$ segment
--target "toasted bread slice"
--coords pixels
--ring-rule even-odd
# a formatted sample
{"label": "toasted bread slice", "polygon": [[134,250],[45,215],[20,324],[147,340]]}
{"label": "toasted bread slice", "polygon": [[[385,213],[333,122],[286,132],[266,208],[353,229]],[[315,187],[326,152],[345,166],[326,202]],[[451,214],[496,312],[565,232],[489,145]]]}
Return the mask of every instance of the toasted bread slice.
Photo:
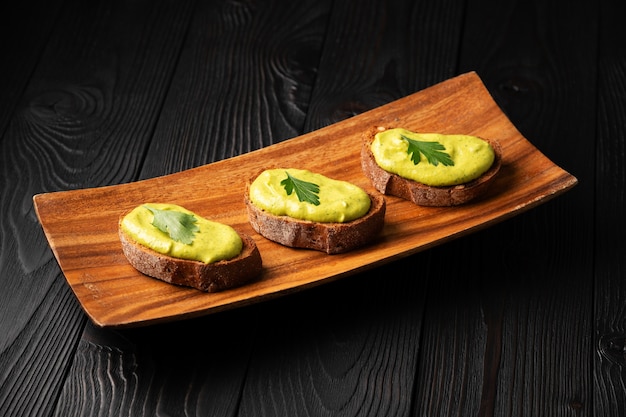
{"label": "toasted bread slice", "polygon": [[331,222],[327,223],[302,220],[286,216],[277,216],[260,209],[249,200],[249,187],[252,181],[248,181],[244,199],[250,223],[256,232],[268,239],[288,247],[311,249],[333,254],[343,253],[364,245],[372,241],[383,228],[386,205],[384,195],[368,193],[371,201],[370,209],[363,217],[344,223]]}
{"label": "toasted bread slice", "polygon": [[501,147],[497,141],[481,138],[490,144],[494,151],[495,158],[490,168],[478,178],[467,183],[453,186],[436,187],[423,184],[386,171],[378,165],[371,151],[371,145],[377,132],[387,129],[383,127],[375,127],[368,131],[364,136],[361,152],[361,165],[364,173],[371,181],[374,188],[386,195],[396,196],[422,206],[454,206],[463,204],[478,197],[484,193],[492,182],[501,167],[502,161],[502,154]]}
{"label": "toasted bread slice", "polygon": [[123,231],[121,227],[118,227],[119,236],[124,254],[132,266],[145,275],[173,284],[190,287],[206,292],[215,292],[243,285],[251,281],[260,274],[262,267],[262,261],[260,253],[253,238],[245,234],[238,233],[244,243],[241,253],[235,258],[207,264],[203,262],[172,257],[157,252],[135,241]]}

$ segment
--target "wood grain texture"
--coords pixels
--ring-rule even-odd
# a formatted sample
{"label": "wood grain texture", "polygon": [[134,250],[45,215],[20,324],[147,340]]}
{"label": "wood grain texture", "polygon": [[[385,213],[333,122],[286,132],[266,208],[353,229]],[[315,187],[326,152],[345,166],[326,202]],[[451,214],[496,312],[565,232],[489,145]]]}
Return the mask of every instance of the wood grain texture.
{"label": "wood grain texture", "polygon": [[623,41],[626,31],[615,10],[619,6],[617,1],[605,1],[600,8],[602,24],[599,29],[602,42],[599,51],[598,79],[597,142],[595,187],[596,191],[595,212],[595,242],[594,331],[593,346],[597,348],[593,363],[593,375],[595,386],[593,398],[596,414],[614,417],[621,416],[626,408],[626,312],[624,301],[626,297],[626,286],[624,281],[626,242],[623,223],[626,210],[626,173],[624,161],[626,161],[626,133],[624,129],[626,122],[626,46]]}
{"label": "wood grain texture", "polygon": [[[2,4],[0,110],[0,416],[211,415],[376,416],[622,416],[626,406],[624,350],[624,261],[624,28],[621,2],[451,0],[333,1],[131,1],[94,2],[28,1]],[[302,291],[198,318],[131,329],[100,328],[90,323],[55,261],[31,206],[33,194],[132,182],[195,167],[268,146],[353,117],[461,73],[475,70],[516,128],[557,165],[576,176],[580,184],[557,199],[508,220],[395,261]]]}
{"label": "wood grain texture", "polygon": [[[250,153],[175,174],[118,186],[35,195],[36,211],[54,253],[70,285],[91,318],[100,326],[120,326],[146,324],[172,319],[186,318],[262,300],[296,290],[303,289],[412,254],[514,216],[558,195],[576,184],[576,179],[549,161],[518,132],[495,104],[475,73],[468,73],[350,119],[288,141]],[[298,167],[321,173],[329,177],[349,181],[373,192],[361,170],[360,151],[363,136],[370,126],[392,123],[414,130],[475,134],[481,137],[497,138],[502,147],[502,170],[482,201],[453,208],[423,208],[397,198],[388,198],[385,225],[379,239],[366,247],[328,258],[324,253],[288,248],[260,237],[251,229],[243,204],[244,180],[267,166]],[[225,223],[255,238],[263,260],[263,270],[258,281],[212,295],[167,284],[144,276],[125,261],[117,235],[118,219],[121,213],[147,201],[177,203],[205,217]],[[238,185],[233,179],[242,179]]]}
{"label": "wood grain texture", "polygon": [[[319,66],[320,81],[316,84],[306,122],[305,131],[314,130],[362,113],[450,78],[456,74],[454,70],[461,36],[461,22],[464,6],[462,1],[451,0],[430,4],[421,2],[368,0],[356,3],[347,1],[336,3],[328,26],[326,42]],[[357,7],[362,11],[358,15],[353,12]]]}
{"label": "wood grain texture", "polygon": [[[154,30],[158,23],[148,20],[146,29],[137,21],[135,25],[106,22],[107,13],[124,15],[128,20],[144,12],[141,7],[117,9],[112,3],[102,14],[87,6],[75,10],[83,25],[72,26],[78,34],[71,38],[53,37],[27,90],[21,110],[8,127],[3,144],[3,170],[5,207],[3,233],[4,246],[12,247],[25,272],[32,272],[52,258],[47,246],[41,244],[40,228],[36,221],[32,207],[32,195],[41,192],[125,182],[136,178],[138,169],[137,161],[149,139],[148,133],[158,111],[159,97],[154,97],[155,102],[134,102],[131,97],[144,89],[164,93],[158,86],[168,81],[167,72],[162,70],[169,56],[153,54],[157,50],[162,54],[169,47],[175,57],[179,45],[167,33],[161,38],[145,33],[157,46],[149,48],[140,34],[142,30]],[[140,74],[134,73],[136,50],[141,50],[143,59],[148,60],[147,68],[162,67],[158,72]],[[124,45],[127,49],[116,49],[118,37],[132,37],[136,43]],[[62,75],[68,73],[67,62],[72,62],[72,75],[67,79]],[[134,81],[135,77],[154,81],[146,85]],[[2,259],[10,259],[9,251],[3,251]],[[162,14],[171,18],[175,16],[167,9]],[[87,48],[102,43],[102,47]],[[119,33],[132,29],[132,33]],[[18,228],[21,233],[11,233]],[[94,31],[94,25],[102,25]],[[73,25],[69,21],[62,25]]]}
{"label": "wood grain texture", "polygon": [[[31,279],[41,280],[40,295],[44,294],[51,284],[48,275],[54,276],[58,268],[54,267],[39,271],[37,270],[53,258],[34,215],[31,198],[25,196],[33,190],[33,185],[41,175],[37,175],[36,167],[29,167],[28,157],[30,152],[36,154],[38,149],[29,150],[29,145],[23,146],[22,142],[27,141],[26,133],[15,120],[20,118],[24,110],[22,95],[36,67],[53,25],[49,18],[56,15],[60,6],[56,4],[33,2],[24,2],[19,4],[7,3],[2,4],[2,39],[21,38],[19,43],[1,42],[0,53],[7,64],[2,66],[0,74],[0,89],[3,93],[0,109],[0,183],[1,196],[0,241],[0,268],[3,272],[3,284],[16,290],[2,299],[3,314],[0,314],[0,328],[6,320],[12,322],[13,312],[26,306],[33,311],[38,301],[31,303],[25,300],[30,298],[25,291]],[[0,353],[8,348],[28,318],[24,317],[19,325],[6,332],[0,340]],[[26,172],[30,178],[20,175],[19,172]],[[37,13],[29,12],[32,7]]]}
{"label": "wood grain texture", "polygon": [[[427,390],[422,399],[435,394],[442,402],[428,401],[420,411],[431,415],[469,414],[488,415],[534,415],[538,414],[571,415],[582,412],[592,413],[591,380],[574,375],[589,375],[592,346],[586,335],[591,330],[592,255],[593,193],[590,180],[595,175],[588,157],[594,153],[593,96],[596,42],[594,27],[598,10],[591,5],[556,3],[479,1],[468,5],[460,68],[476,69],[498,102],[521,131],[549,155],[559,153],[561,163],[581,178],[581,184],[564,198],[518,218],[436,252],[434,256],[442,262],[454,253],[457,261],[437,283],[430,299],[435,310],[445,312],[447,320],[425,320],[424,340],[440,340],[443,336],[458,343],[454,348],[437,350],[439,362],[432,365],[432,372],[419,376],[422,381],[436,380],[443,388],[448,378],[458,375],[476,378],[479,385],[468,384],[466,390]],[[488,249],[492,242],[502,242],[498,249]],[[467,338],[475,338],[485,345],[481,348]],[[574,91],[567,87],[570,82],[581,87]],[[451,330],[448,322],[461,323]],[[456,404],[446,399],[464,398]],[[581,25],[590,30],[580,33]],[[443,363],[454,364],[443,369]]]}
{"label": "wood grain texture", "polygon": [[[259,335],[241,400],[240,413],[245,416],[276,415],[306,416],[311,415],[410,415],[413,400],[407,393],[413,391],[414,371],[418,364],[418,353],[415,347],[419,345],[422,321],[422,311],[427,295],[428,278],[415,270],[417,266],[409,257],[321,287],[258,305],[261,318]],[[420,264],[419,271],[428,270],[429,265]]]}
{"label": "wood grain texture", "polygon": [[141,177],[146,178],[172,173],[249,152],[298,135],[301,131],[307,111],[325,31],[329,5],[327,1],[304,1],[296,3],[269,0],[258,2],[199,2],[167,101],[154,135],[153,143],[147,153]]}
{"label": "wood grain texture", "polygon": [[[320,288],[319,305],[303,303],[300,298],[292,302],[293,296],[271,303],[265,303],[263,311],[270,322],[284,311],[295,312],[283,328],[283,333],[271,332],[258,343],[260,347],[249,372],[252,384],[246,385],[241,408],[249,415],[411,415],[417,404],[412,394],[425,385],[414,379],[421,362],[419,358],[425,306],[429,293],[431,271],[440,266],[431,262],[431,251],[426,251]],[[334,2],[305,131],[311,131],[349,118],[417,91],[453,76],[461,36],[464,5],[462,1],[414,2],[406,1]],[[300,360],[294,352],[307,345],[324,347]],[[281,387],[289,387],[289,397],[283,396]],[[296,333],[286,330],[294,327],[302,330]],[[275,366],[270,372],[267,361]]]}
{"label": "wood grain texture", "polygon": [[[10,112],[11,118],[3,127],[0,154],[1,215],[0,220],[0,269],[3,289],[0,293],[0,370],[0,415],[51,415],[68,371],[86,319],[63,277],[36,219],[32,204],[32,195],[36,193],[130,181],[137,178],[138,168],[179,52],[190,11],[184,2],[162,2],[153,7],[143,2],[116,2],[93,3],[71,2],[52,2],[45,7],[29,2],[15,8],[17,14],[2,14],[16,32],[2,39],[15,43],[11,46],[19,56],[11,65],[3,65],[3,82],[14,82],[0,107]],[[24,81],[11,75],[14,70],[23,71]],[[179,29],[179,37],[162,28]],[[12,53],[2,58],[11,59]]]}
{"label": "wood grain texture", "polygon": [[[55,19],[61,7],[59,3],[39,0],[18,2],[4,2],[0,7],[0,39],[6,39],[0,45],[0,55],[5,63],[0,73],[0,89],[3,93],[4,99],[0,101],[0,132],[4,132],[15,110],[35,68],[38,60],[51,32]],[[7,40],[16,38],[20,39],[19,43]]]}
{"label": "wood grain texture", "polygon": [[77,347],[75,357],[57,407],[57,415],[81,415],[98,416],[119,415],[121,410],[132,416],[177,415],[234,415],[238,407],[238,400],[245,375],[250,353],[254,346],[258,325],[253,312],[242,310],[240,314],[231,314],[227,317],[214,316],[209,318],[131,331],[112,331],[96,328],[90,322],[86,327],[85,334]]}

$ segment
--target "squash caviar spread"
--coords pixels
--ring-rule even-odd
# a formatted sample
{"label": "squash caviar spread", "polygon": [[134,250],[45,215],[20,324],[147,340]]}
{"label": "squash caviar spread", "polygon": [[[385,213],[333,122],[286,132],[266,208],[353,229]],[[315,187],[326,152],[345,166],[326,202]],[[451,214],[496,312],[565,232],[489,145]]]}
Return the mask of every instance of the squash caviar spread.
{"label": "squash caviar spread", "polygon": [[[161,204],[151,203],[136,207],[121,220],[121,227],[124,232],[138,243],[159,253],[182,259],[201,261],[207,264],[219,261],[232,259],[241,253],[244,244],[237,232],[230,226],[203,218],[184,208],[173,204]],[[195,226],[191,243],[186,243],[173,239],[171,235],[161,230],[153,224],[155,217],[153,210],[160,210],[166,215],[172,212],[184,213],[193,217]]]}
{"label": "squash caviar spread", "polygon": [[[449,135],[434,133],[416,133],[400,128],[394,128],[377,133],[371,145],[371,150],[378,165],[385,170],[411,180],[430,186],[452,186],[466,183],[479,177],[489,169],[493,163],[495,158],[494,150],[489,143],[475,136],[463,135]],[[417,152],[414,148],[411,153],[409,140],[443,145],[442,152],[448,155],[453,163],[447,165],[443,163],[430,163],[425,154],[413,155]],[[412,158],[419,158],[416,163]]]}
{"label": "squash caviar spread", "polygon": [[[346,222],[357,219],[365,215],[369,211],[371,203],[369,196],[363,189],[349,182],[332,179],[316,173],[300,169],[284,169],[278,168],[263,171],[250,185],[249,192],[250,201],[257,207],[276,216],[288,216],[296,219],[320,222]],[[317,204],[307,201],[301,201],[296,191],[288,193],[285,184],[288,180],[315,186],[319,189],[316,195],[318,199]]]}

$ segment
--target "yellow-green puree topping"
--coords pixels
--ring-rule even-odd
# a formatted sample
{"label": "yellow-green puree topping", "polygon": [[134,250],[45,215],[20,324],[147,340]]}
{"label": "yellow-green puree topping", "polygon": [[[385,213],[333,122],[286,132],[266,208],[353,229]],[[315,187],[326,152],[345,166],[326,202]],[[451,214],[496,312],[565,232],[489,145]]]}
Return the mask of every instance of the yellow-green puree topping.
{"label": "yellow-green puree topping", "polygon": [[222,260],[229,260],[239,255],[243,247],[243,243],[239,235],[231,226],[203,218],[180,206],[172,204],[148,203],[135,208],[122,219],[121,228],[138,243],[159,253],[178,258],[199,261],[209,264]]}
{"label": "yellow-green puree topping", "polygon": [[491,167],[495,158],[495,154],[489,143],[477,137],[468,135],[448,135],[436,133],[416,133],[400,128],[394,128],[377,133],[371,146],[371,150],[378,165],[387,171],[429,186],[452,186],[466,183],[479,177]]}
{"label": "yellow-green puree topping", "polygon": [[263,171],[252,183],[249,190],[249,197],[252,203],[259,208],[277,216],[287,216],[298,219],[320,222],[348,222],[364,216],[369,210],[371,203],[369,196],[363,189],[349,182],[332,179],[320,174],[301,169],[284,169],[278,168]]}

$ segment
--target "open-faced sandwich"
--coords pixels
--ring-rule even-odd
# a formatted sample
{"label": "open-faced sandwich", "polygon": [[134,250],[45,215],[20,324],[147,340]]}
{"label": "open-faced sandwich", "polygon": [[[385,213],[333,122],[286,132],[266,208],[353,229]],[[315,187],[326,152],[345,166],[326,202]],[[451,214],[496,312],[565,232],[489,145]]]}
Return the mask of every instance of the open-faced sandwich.
{"label": "open-faced sandwich", "polygon": [[215,292],[242,285],[252,280],[261,273],[262,260],[255,242],[251,237],[236,231],[228,225],[206,219],[178,205],[168,204],[145,203],[120,216],[118,231],[124,254],[132,266],[144,274],[172,284],[191,287],[207,292]]}
{"label": "open-faced sandwich", "polygon": [[501,147],[497,141],[462,134],[417,133],[401,128],[391,128],[377,127],[366,133],[361,152],[361,163],[363,172],[371,181],[374,187],[383,194],[396,196],[423,206],[453,206],[463,204],[483,194],[500,169],[502,160]]}
{"label": "open-faced sandwich", "polygon": [[346,252],[368,243],[373,240],[383,227],[386,204],[383,195],[370,193],[349,182],[329,178],[320,174],[301,169],[285,168],[266,169],[248,182],[244,199],[250,223],[257,232],[268,239],[289,247],[312,249],[332,254]]}

